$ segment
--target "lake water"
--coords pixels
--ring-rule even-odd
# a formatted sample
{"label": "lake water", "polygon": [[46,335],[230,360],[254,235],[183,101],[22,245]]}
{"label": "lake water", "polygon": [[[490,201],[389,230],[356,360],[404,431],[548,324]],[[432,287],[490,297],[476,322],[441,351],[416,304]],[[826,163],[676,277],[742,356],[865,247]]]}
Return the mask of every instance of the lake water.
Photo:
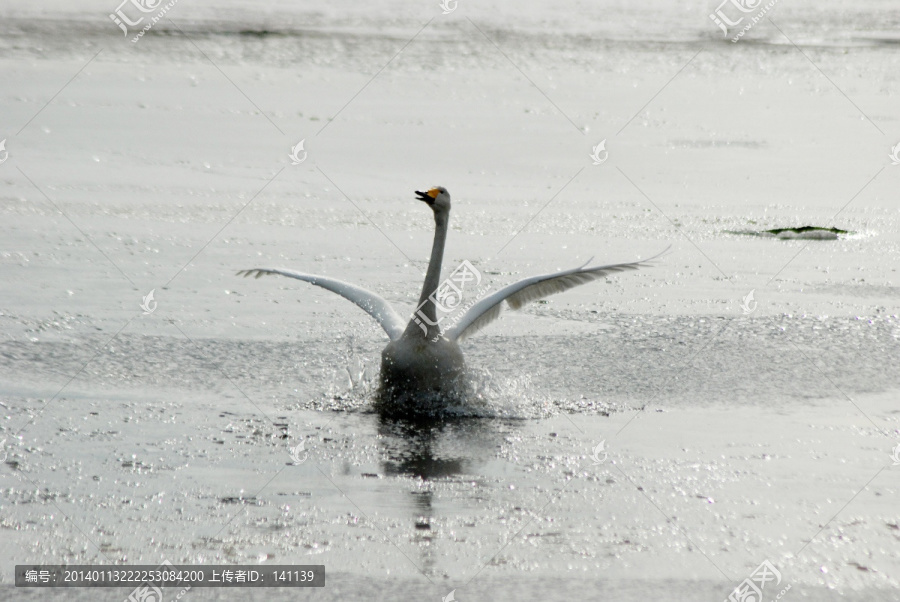
{"label": "lake water", "polygon": [[[0,4],[0,134],[8,156],[0,165],[0,335],[2,425],[0,595],[5,599],[124,600],[130,590],[13,588],[14,564],[325,564],[328,584],[320,590],[195,589],[182,600],[320,599],[325,600],[722,600],[766,560],[780,571],[763,599],[815,599],[895,600],[900,584],[897,445],[900,440],[900,284],[900,168],[889,155],[900,142],[900,14],[892,3],[779,2],[735,44],[708,17],[718,8],[736,21],[736,4],[646,2],[489,4],[373,2],[257,6],[246,2],[178,3],[135,44],[109,18],[117,6],[94,0],[82,3]],[[429,427],[382,420],[370,410],[384,334],[363,312],[329,293],[294,280],[238,278],[241,268],[284,267],[346,280],[378,292],[408,315],[415,307],[431,244],[433,219],[412,192],[439,183],[454,195],[444,274],[465,260],[477,267],[488,290],[527,276],[585,264],[633,261],[672,248],[650,266],[591,283],[505,316],[463,344],[476,396],[468,407]],[[834,240],[784,240],[736,233],[808,225],[846,229]]]}

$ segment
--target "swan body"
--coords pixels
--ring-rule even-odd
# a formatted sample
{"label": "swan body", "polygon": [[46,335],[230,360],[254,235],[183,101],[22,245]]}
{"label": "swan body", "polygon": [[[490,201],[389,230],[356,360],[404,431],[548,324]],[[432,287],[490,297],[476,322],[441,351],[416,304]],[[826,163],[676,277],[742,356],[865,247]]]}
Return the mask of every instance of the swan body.
{"label": "swan body", "polygon": [[378,406],[382,413],[396,409],[402,413],[407,413],[419,404],[427,407],[441,403],[443,397],[452,398],[461,396],[465,365],[463,354],[457,342],[441,337],[434,341],[415,337],[390,342],[382,352],[380,397]]}
{"label": "swan body", "polygon": [[404,417],[435,411],[435,402],[460,398],[465,374],[465,362],[459,343],[498,318],[504,305],[516,310],[531,302],[601,278],[611,273],[635,269],[660,255],[642,261],[589,267],[585,265],[564,271],[530,277],[509,285],[475,303],[452,328],[445,331],[440,330],[434,294],[440,285],[441,268],[448,229],[450,208],[450,195],[444,187],[435,187],[426,192],[416,191],[417,198],[427,204],[434,213],[436,227],[431,257],[416,312],[412,319],[406,323],[384,298],[363,288],[335,279],[278,268],[258,268],[237,272],[244,276],[280,275],[301,280],[333,292],[352,302],[365,311],[382,326],[390,341],[382,352],[381,373],[381,386],[377,405],[382,414]]}

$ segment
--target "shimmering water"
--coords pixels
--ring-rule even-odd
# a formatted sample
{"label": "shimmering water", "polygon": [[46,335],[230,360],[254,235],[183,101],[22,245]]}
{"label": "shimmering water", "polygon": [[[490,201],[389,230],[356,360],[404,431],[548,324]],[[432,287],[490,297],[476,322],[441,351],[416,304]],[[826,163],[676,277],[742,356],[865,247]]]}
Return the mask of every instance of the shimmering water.
{"label": "shimmering water", "polygon": [[[897,13],[891,3],[789,2],[736,45],[722,40],[705,4],[636,3],[465,5],[445,17],[435,5],[377,2],[251,6],[237,0],[205,5],[185,1],[136,45],[122,40],[105,3],[0,5],[0,132],[10,156],[0,165],[1,391],[4,464],[0,476],[1,583],[9,584],[15,563],[325,563],[327,589],[303,594],[321,599],[459,599],[721,599],[766,558],[776,563],[796,598],[893,600],[898,587],[896,475],[889,456],[899,434],[900,334],[898,171],[887,155],[899,139]],[[445,268],[471,260],[492,290],[523,277],[596,261],[628,261],[673,248],[652,266],[577,289],[505,317],[462,346],[471,370],[472,403],[430,426],[382,420],[370,410],[384,337],[355,307],[300,282],[238,279],[237,270],[278,265],[358,282],[409,312],[419,291],[433,225],[411,191],[429,184],[446,184],[455,200]],[[832,240],[790,240],[737,234],[807,224],[851,231]],[[296,599],[287,591],[193,590],[186,599]],[[128,591],[56,591],[58,599],[123,599]],[[5,585],[0,596],[13,599],[56,599]],[[310,159],[293,166],[287,154],[303,138]],[[588,154],[604,139],[610,160],[596,167]],[[152,289],[159,308],[145,315],[138,306]]]}

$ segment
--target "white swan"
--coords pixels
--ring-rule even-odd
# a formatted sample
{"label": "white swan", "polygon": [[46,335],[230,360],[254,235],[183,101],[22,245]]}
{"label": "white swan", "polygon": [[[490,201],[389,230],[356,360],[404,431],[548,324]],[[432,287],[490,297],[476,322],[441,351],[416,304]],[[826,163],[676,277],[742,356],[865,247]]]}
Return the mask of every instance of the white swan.
{"label": "white swan", "polygon": [[402,415],[433,410],[434,399],[457,398],[465,368],[463,355],[458,343],[499,317],[504,303],[514,311],[531,302],[600,278],[614,272],[635,269],[660,255],[636,262],[589,267],[584,266],[555,273],[530,277],[507,286],[475,303],[452,328],[442,333],[439,325],[436,303],[429,297],[438,289],[451,205],[450,195],[444,187],[436,187],[424,192],[416,191],[419,200],[424,201],[433,211],[436,225],[431,257],[416,312],[422,319],[415,318],[406,323],[383,297],[340,280],[278,268],[271,269],[261,268],[239,271],[238,275],[259,277],[268,274],[276,274],[298,279],[334,292],[359,306],[378,322],[390,338],[390,342],[382,352],[381,383],[378,407],[385,414]]}

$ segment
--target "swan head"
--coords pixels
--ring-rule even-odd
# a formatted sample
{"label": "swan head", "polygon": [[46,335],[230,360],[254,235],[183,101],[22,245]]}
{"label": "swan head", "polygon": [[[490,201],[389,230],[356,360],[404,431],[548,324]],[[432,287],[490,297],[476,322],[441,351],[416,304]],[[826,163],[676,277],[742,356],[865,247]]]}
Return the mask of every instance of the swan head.
{"label": "swan head", "polygon": [[448,213],[451,205],[451,198],[446,188],[440,186],[430,188],[427,192],[415,191],[418,200],[422,201],[429,205],[435,213]]}

